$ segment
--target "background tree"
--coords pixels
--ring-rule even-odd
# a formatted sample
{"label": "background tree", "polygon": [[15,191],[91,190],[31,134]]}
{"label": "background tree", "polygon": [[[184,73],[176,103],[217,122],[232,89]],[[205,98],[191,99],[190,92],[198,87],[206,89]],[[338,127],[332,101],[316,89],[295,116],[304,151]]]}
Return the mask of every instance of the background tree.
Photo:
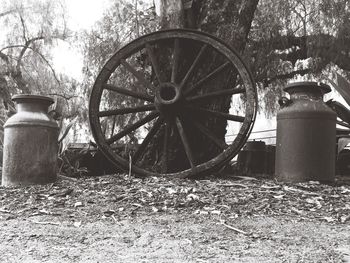
{"label": "background tree", "polygon": [[11,96],[18,93],[37,94],[47,95],[53,97],[62,104],[61,109],[64,117],[69,118],[79,114],[79,110],[72,113],[72,107],[78,100],[78,83],[71,78],[62,74],[57,73],[52,62],[52,49],[61,41],[67,41],[73,34],[67,27],[66,9],[64,3],[60,1],[8,0],[2,0],[0,8],[0,25],[1,29],[0,40],[0,97],[2,101],[0,104],[1,122],[3,123],[6,116],[4,112],[11,103]]}

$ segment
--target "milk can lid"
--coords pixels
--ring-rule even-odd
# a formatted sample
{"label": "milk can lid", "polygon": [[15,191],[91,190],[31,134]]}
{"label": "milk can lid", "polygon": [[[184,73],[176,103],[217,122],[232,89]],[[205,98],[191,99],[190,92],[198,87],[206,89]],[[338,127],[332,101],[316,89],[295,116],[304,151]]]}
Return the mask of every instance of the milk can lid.
{"label": "milk can lid", "polygon": [[47,102],[51,104],[54,103],[54,99],[51,98],[46,96],[37,95],[27,94],[17,94],[19,95],[15,95],[10,98],[14,101],[27,100],[41,100]]}

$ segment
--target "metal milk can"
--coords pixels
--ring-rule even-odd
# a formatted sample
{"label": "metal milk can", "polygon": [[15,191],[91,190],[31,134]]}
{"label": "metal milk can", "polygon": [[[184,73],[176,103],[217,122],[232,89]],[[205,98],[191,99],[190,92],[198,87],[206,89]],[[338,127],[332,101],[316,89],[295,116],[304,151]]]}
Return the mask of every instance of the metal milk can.
{"label": "metal milk can", "polygon": [[4,137],[2,186],[17,185],[44,184],[54,182],[57,178],[58,136],[59,131],[58,124],[48,114],[48,107],[55,101],[48,97],[32,95],[16,95],[11,98],[16,104],[17,113],[10,117],[4,125]]}
{"label": "metal milk can", "polygon": [[300,82],[287,85],[283,90],[290,94],[290,99],[282,98],[280,101],[281,108],[277,115],[277,126],[276,157],[275,172],[278,179],[283,181],[296,182],[314,180],[312,181],[330,182],[334,180],[335,172],[335,156],[336,134],[336,113],[327,106],[323,101],[323,95],[331,91],[328,85],[315,82]]}

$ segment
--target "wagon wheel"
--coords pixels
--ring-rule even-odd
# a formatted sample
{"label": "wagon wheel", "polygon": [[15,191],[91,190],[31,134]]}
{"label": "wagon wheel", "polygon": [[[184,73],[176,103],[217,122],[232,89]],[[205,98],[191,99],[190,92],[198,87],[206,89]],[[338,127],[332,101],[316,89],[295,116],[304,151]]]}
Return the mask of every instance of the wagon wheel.
{"label": "wagon wheel", "polygon": [[[201,32],[177,29],[177,30],[158,31],[141,37],[129,43],[114,54],[101,70],[95,82],[90,97],[89,116],[92,133],[100,149],[114,164],[127,170],[131,168],[133,172],[143,176],[148,175],[154,176],[167,175],[186,177],[212,172],[221,167],[235,156],[243,146],[249,136],[255,119],[257,104],[256,87],[249,71],[237,52],[217,38]],[[176,171],[168,171],[169,157],[175,147],[182,149],[186,164]],[[192,146],[197,136],[214,148],[215,155],[203,160]],[[147,152],[159,165],[145,166],[141,164]],[[211,127],[220,124],[228,132],[219,136]],[[219,109],[212,106],[228,102],[229,108]]]}

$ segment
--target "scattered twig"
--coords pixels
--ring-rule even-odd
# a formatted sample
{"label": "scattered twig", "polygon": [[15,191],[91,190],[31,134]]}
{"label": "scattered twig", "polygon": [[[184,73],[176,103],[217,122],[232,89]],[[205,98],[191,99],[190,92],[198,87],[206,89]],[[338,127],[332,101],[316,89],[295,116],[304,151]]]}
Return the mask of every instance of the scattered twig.
{"label": "scattered twig", "polygon": [[234,176],[234,178],[236,178],[246,180],[258,180],[256,178],[247,176]]}
{"label": "scattered twig", "polygon": [[71,194],[73,191],[73,189],[69,188],[68,189],[60,193],[56,194],[57,197],[66,197],[66,196]]}
{"label": "scattered twig", "polygon": [[9,211],[10,210],[2,209],[0,207],[0,212],[4,213],[13,214],[13,212]]}
{"label": "scattered twig", "polygon": [[49,225],[61,225],[61,223],[59,222],[55,222],[43,221],[43,222],[31,220],[29,221],[36,224]]}
{"label": "scattered twig", "polygon": [[280,189],[282,187],[278,185],[276,186],[272,186],[262,185],[261,188],[272,190],[276,189]]}
{"label": "scattered twig", "polygon": [[304,190],[291,187],[285,186],[284,185],[283,190],[291,192],[295,192],[300,193],[307,195],[316,196],[320,196],[320,193],[317,193]]}
{"label": "scattered twig", "polygon": [[248,186],[241,184],[235,183],[231,183],[229,184],[218,184],[218,186],[227,187],[237,187],[248,188]]}
{"label": "scattered twig", "polygon": [[128,173],[129,177],[131,177],[132,162],[132,158],[130,152],[129,155],[129,175]]}
{"label": "scattered twig", "polygon": [[303,211],[297,209],[293,207],[289,208],[291,209],[291,211],[295,213],[300,215],[304,215]]}
{"label": "scattered twig", "polygon": [[248,233],[244,231],[229,225],[224,222],[221,223],[221,224],[226,227],[234,231],[245,235],[249,235]]}

